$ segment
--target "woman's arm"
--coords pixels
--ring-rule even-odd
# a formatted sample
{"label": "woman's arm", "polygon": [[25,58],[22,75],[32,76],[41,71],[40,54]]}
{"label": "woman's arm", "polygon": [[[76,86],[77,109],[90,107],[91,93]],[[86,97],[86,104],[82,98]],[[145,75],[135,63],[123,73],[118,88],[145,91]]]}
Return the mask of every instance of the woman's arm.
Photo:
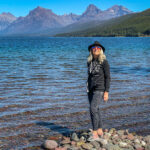
{"label": "woman's arm", "polygon": [[104,70],[105,84],[104,98],[104,101],[107,101],[108,99],[109,90],[110,86],[111,77],[110,76],[110,68],[109,64],[107,60],[106,61],[105,59],[103,68]]}

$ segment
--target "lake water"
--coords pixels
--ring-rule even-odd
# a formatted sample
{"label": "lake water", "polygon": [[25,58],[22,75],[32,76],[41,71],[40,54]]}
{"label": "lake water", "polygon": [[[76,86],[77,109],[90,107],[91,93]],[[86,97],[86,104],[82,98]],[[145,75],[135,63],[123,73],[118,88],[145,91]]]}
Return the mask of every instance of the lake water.
{"label": "lake water", "polygon": [[145,135],[150,134],[150,37],[80,37],[82,38],[75,37],[67,38],[69,37],[53,38],[55,37],[37,38],[33,37],[27,38],[19,38],[0,38],[0,149],[8,149],[12,148],[17,149],[30,149],[30,147],[39,146],[51,135],[64,134],[73,131],[87,130],[92,127],[90,119],[88,99],[86,91],[87,68],[86,63],[89,53],[87,47],[97,39],[106,49],[106,56],[110,65],[111,77],[111,82],[110,86],[109,99],[107,103],[103,102],[100,104],[104,128],[129,129],[130,132],[137,132],[138,134]]}

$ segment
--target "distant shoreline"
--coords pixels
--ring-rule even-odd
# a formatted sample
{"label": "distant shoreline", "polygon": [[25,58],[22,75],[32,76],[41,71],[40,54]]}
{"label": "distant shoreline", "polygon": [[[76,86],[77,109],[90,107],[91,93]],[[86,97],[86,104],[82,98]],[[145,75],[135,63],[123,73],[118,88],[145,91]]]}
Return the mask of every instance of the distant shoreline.
{"label": "distant shoreline", "polygon": [[0,36],[0,38],[5,38],[9,37],[7,38],[20,37],[38,37],[36,38],[43,37],[150,37],[150,35],[140,36],[49,36],[47,35],[43,36],[45,35],[41,36],[33,36],[27,35],[29,36],[25,35],[27,36],[21,35],[12,35],[8,36]]}

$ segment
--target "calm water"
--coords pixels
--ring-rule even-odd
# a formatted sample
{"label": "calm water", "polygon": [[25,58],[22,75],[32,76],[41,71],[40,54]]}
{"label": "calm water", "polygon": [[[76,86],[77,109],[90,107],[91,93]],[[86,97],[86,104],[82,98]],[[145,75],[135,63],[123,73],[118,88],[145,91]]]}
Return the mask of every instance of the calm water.
{"label": "calm water", "polygon": [[86,62],[88,54],[87,46],[96,40],[100,41],[105,46],[107,59],[109,61],[111,74],[111,85],[108,103],[102,102],[100,107],[103,114],[103,123],[105,128],[129,129],[129,131],[138,133],[144,135],[150,134],[150,38],[85,38],[80,38],[0,38],[0,149],[8,149],[12,148],[17,149],[23,149],[41,145],[45,139],[51,135],[63,134],[67,132],[87,129],[92,128],[90,120],[89,107],[86,90],[87,69]]}

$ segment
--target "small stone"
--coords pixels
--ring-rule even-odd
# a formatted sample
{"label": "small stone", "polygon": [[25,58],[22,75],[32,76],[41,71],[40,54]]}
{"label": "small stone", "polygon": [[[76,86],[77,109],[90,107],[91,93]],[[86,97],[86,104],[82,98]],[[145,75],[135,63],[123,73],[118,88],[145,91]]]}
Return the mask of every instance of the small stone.
{"label": "small stone", "polygon": [[73,140],[77,142],[78,140],[79,142],[79,139],[76,133],[73,133],[71,137],[71,140]]}
{"label": "small stone", "polygon": [[107,143],[109,144],[105,145],[104,149],[105,148],[108,150],[123,150],[117,145],[113,145],[112,143]]}
{"label": "small stone", "polygon": [[71,141],[71,145],[76,145],[76,142],[75,141]]}
{"label": "small stone", "polygon": [[135,149],[138,149],[142,147],[140,144],[137,143],[134,145]]}
{"label": "small stone", "polygon": [[100,138],[99,141],[102,146],[106,145],[106,144],[109,142],[105,139]]}
{"label": "small stone", "polygon": [[45,148],[51,150],[55,149],[56,147],[57,149],[58,143],[56,141],[52,140],[46,140],[43,145],[44,147]]}
{"label": "small stone", "polygon": [[91,141],[90,144],[92,144],[94,148],[99,149],[100,148],[100,144],[96,141]]}
{"label": "small stone", "polygon": [[142,148],[138,148],[135,150],[144,150],[144,148],[140,147]]}
{"label": "small stone", "polygon": [[146,142],[142,141],[141,140],[141,145],[145,147],[146,146]]}
{"label": "small stone", "polygon": [[127,138],[127,135],[121,135],[120,139],[121,138],[123,140]]}
{"label": "small stone", "polygon": [[112,134],[108,133],[103,134],[109,137],[111,137],[111,135]]}
{"label": "small stone", "polygon": [[118,139],[119,136],[116,134],[112,136],[112,139]]}
{"label": "small stone", "polygon": [[145,137],[146,142],[150,145],[150,135],[149,135]]}
{"label": "small stone", "polygon": [[85,143],[86,140],[84,136],[81,136],[79,140],[80,141],[84,141]]}
{"label": "small stone", "polygon": [[124,142],[119,142],[119,146],[123,148],[129,147],[128,146],[128,144]]}
{"label": "small stone", "polygon": [[140,144],[140,140],[138,139],[134,139],[134,143],[136,143]]}
{"label": "small stone", "polygon": [[56,141],[60,139],[61,138],[56,136],[52,136],[47,139],[49,140],[55,140]]}
{"label": "small stone", "polygon": [[86,142],[80,141],[75,144],[78,146],[78,147],[84,144]]}
{"label": "small stone", "polygon": [[55,148],[55,150],[67,150],[67,148],[63,147],[59,147]]}
{"label": "small stone", "polygon": [[118,130],[117,132],[119,136],[123,135],[125,131],[123,130]]}
{"label": "small stone", "polygon": [[146,145],[145,150],[150,150],[150,145]]}
{"label": "small stone", "polygon": [[129,134],[129,130],[127,129],[126,128],[124,134],[127,135]]}
{"label": "small stone", "polygon": [[80,146],[85,149],[90,150],[93,148],[93,145],[89,143],[85,143],[82,145]]}
{"label": "small stone", "polygon": [[68,149],[69,147],[70,149],[70,144],[64,144],[64,148]]}
{"label": "small stone", "polygon": [[115,128],[111,128],[109,132],[111,135],[115,130]]}
{"label": "small stone", "polygon": [[108,132],[108,129],[104,129],[104,132]]}
{"label": "small stone", "polygon": [[66,139],[61,141],[62,144],[66,144],[71,143],[70,138]]}

